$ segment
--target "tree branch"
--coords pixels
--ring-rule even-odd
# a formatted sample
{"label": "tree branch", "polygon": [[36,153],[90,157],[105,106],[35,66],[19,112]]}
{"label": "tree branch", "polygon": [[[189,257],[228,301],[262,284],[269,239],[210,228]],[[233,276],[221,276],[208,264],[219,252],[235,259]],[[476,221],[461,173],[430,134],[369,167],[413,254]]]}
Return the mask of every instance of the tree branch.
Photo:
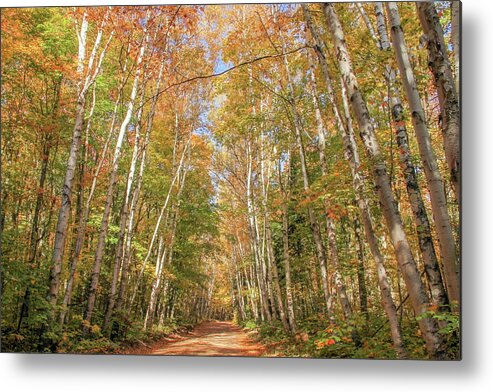
{"label": "tree branch", "polygon": [[144,105],[149,101],[155,97],[157,97],[169,90],[175,87],[181,86],[181,85],[199,80],[207,79],[215,77],[221,76],[234,70],[238,68],[258,62],[267,59],[271,59],[280,57],[292,54],[300,51],[307,48],[312,48],[308,45],[304,45],[295,49],[282,53],[271,54],[258,57],[242,62],[227,69],[223,71],[204,75],[199,75],[173,83],[162,89],[152,96],[148,97],[142,105]]}

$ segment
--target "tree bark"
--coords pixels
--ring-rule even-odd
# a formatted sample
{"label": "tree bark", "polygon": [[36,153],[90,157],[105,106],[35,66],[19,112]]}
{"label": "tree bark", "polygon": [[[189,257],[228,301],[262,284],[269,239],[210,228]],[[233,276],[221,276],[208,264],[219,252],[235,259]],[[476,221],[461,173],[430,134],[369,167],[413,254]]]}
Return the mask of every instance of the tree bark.
{"label": "tree bark", "polygon": [[379,40],[376,42],[379,42],[379,48],[385,51],[389,50],[391,45],[388,34],[387,27],[384,10],[382,2],[375,2],[375,11],[377,23],[377,28]]}
{"label": "tree bark", "polygon": [[[436,255],[429,220],[419,186],[415,168],[411,158],[411,153],[408,140],[408,135],[404,115],[404,110],[396,84],[396,74],[391,65],[387,65],[385,77],[388,86],[390,107],[392,119],[396,130],[396,139],[399,150],[399,155],[404,176],[408,198],[413,214],[414,221],[420,249],[428,281],[430,285],[432,300],[438,306],[442,307],[448,303],[448,300],[443,283],[440,269]],[[382,3],[376,2],[375,8],[379,25],[382,25],[379,31],[382,50],[390,50],[391,46],[386,30],[385,20]]]}
{"label": "tree bark", "polygon": [[355,190],[355,195],[366,238],[375,263],[380,291],[382,300],[382,305],[389,321],[390,329],[394,348],[399,359],[407,358],[407,353],[402,338],[400,325],[395,304],[392,295],[392,291],[385,267],[384,257],[381,253],[377,235],[375,232],[371,216],[369,205],[365,195],[366,191],[366,181],[361,172],[361,163],[354,133],[346,89],[343,81],[341,78],[341,93],[346,123],[346,128],[338,127],[343,140],[346,160],[349,162],[353,180],[353,186]]}
{"label": "tree bark", "polygon": [[366,276],[365,265],[364,246],[363,239],[361,233],[361,226],[358,217],[354,217],[354,230],[356,245],[356,252],[358,265],[357,266],[357,270],[358,288],[360,311],[364,315],[367,325],[369,321],[368,304],[368,293],[366,285]]}
{"label": "tree bark", "polygon": [[349,110],[349,105],[344,84],[341,79],[341,93],[343,104],[346,127],[344,127],[341,116],[338,109],[325,55],[322,53],[323,42],[313,23],[308,7],[303,4],[305,19],[314,39],[316,43],[315,49],[322,71],[328,94],[328,98],[331,105],[336,123],[336,127],[344,143],[344,155],[350,166],[357,203],[364,228],[364,233],[375,263],[383,307],[389,321],[392,339],[395,351],[399,358],[404,358],[407,356],[402,340],[399,322],[395,305],[392,297],[391,290],[384,264],[384,258],[380,251],[378,240],[373,227],[368,203],[365,194],[365,179],[362,174],[360,160],[353,129],[351,116]]}
{"label": "tree bark", "polygon": [[114,194],[114,189],[117,179],[118,169],[122,152],[123,142],[132,116],[139,83],[140,75],[142,71],[141,65],[148,41],[147,23],[144,28],[144,35],[140,44],[139,53],[136,65],[136,71],[127,109],[126,115],[121,125],[114,153],[108,188],[102,220],[99,233],[92,273],[91,282],[86,310],[84,319],[86,323],[84,329],[85,333],[91,321],[95,303],[98,286],[101,267],[108,230],[109,222],[109,217]]}
{"label": "tree bark", "polygon": [[[166,211],[167,214],[169,201],[170,201],[173,189],[175,183],[179,177],[180,170],[183,165],[186,153],[190,144],[191,140],[192,133],[190,133],[189,138],[186,145],[183,150],[179,163],[169,187],[167,195],[164,203],[160,211],[160,215],[158,217],[148,250],[142,266],[137,277],[133,294],[130,301],[130,308],[132,305],[137,295],[140,284],[142,278],[148,261],[150,257],[152,252],[153,246],[157,237],[161,224],[162,219]],[[179,131],[177,127],[176,131],[178,136]],[[175,150],[177,145],[175,141]]]}
{"label": "tree bark", "polygon": [[356,6],[363,19],[366,26],[372,38],[373,39],[378,41],[375,31],[371,22],[368,16],[361,3],[357,2]]}
{"label": "tree bark", "polygon": [[[273,293],[275,296],[275,300],[281,321],[285,330],[288,332],[290,331],[289,323],[286,315],[285,308],[279,281],[279,274],[273,246],[269,215],[267,204],[270,176],[270,168],[271,164],[270,160],[270,156],[267,157],[268,162],[266,172],[266,174],[262,173],[262,179],[264,219],[264,227],[265,225],[264,233],[267,252],[268,267],[271,272],[271,283],[273,287]],[[263,143],[260,148],[264,148]]]}
{"label": "tree bark", "polygon": [[282,233],[283,255],[285,274],[286,303],[287,309],[287,313],[290,329],[293,334],[297,334],[297,326],[294,308],[294,302],[292,288],[290,256],[289,241],[289,205],[291,193],[289,189],[290,177],[290,152],[288,151],[288,157],[285,163],[286,171],[286,177],[284,185],[281,174],[281,162],[279,161],[278,169],[279,183],[283,194],[282,213]]}
{"label": "tree bark", "polygon": [[114,105],[111,124],[96,170],[94,173],[89,193],[87,197],[82,215],[78,225],[74,249],[71,255],[69,263],[69,275],[63,300],[62,308],[59,319],[59,323],[63,326],[69,307],[71,303],[75,277],[82,250],[84,245],[87,223],[91,209],[92,200],[96,189],[98,178],[104,163],[110,142],[113,137],[114,133],[117,112],[121,98],[123,88],[125,84],[125,74],[128,56],[124,62],[123,73],[117,98]]}
{"label": "tree bark", "polygon": [[151,131],[157,104],[158,95],[163,77],[165,63],[164,58],[161,62],[160,68],[150,109],[147,118],[147,122],[144,142],[141,148],[141,158],[138,176],[137,177],[137,183],[132,195],[129,216],[126,229],[127,235],[124,247],[120,284],[115,307],[117,311],[121,310],[123,303],[128,277],[128,271],[131,254],[134,226],[135,215],[139,199],[146,162],[147,151],[150,140]]}
{"label": "tree bark", "polygon": [[272,315],[269,307],[267,295],[267,289],[265,279],[262,268],[262,262],[259,249],[259,243],[258,232],[256,222],[256,218],[254,194],[252,183],[253,167],[253,155],[251,141],[247,141],[247,166],[246,191],[248,219],[249,227],[250,241],[254,262],[259,292],[260,305],[262,310],[261,314],[267,322],[271,323],[272,319]]}
{"label": "tree bark", "polygon": [[[162,271],[168,257],[169,259],[168,265],[172,263],[173,248],[178,220],[179,209],[181,202],[181,197],[185,184],[187,170],[184,165],[180,165],[177,169],[179,188],[176,197],[176,204],[171,227],[170,239],[168,243],[165,243],[165,247],[159,269],[156,273],[156,275],[152,285],[151,294],[144,322],[144,329],[148,328],[152,329],[157,301],[157,296],[159,292],[162,279]],[[187,142],[184,153],[190,153],[190,146]],[[188,161],[189,165],[190,156],[189,154]]]}
{"label": "tree bark", "polygon": [[454,70],[455,80],[455,85],[458,99],[460,100],[460,63],[461,49],[460,45],[461,37],[461,2],[457,0],[451,2],[452,15],[451,26],[451,41],[453,49]]}
{"label": "tree bark", "polygon": [[[460,142],[460,112],[458,95],[451,65],[448,56],[443,30],[433,2],[425,1],[416,3],[418,13],[426,38],[427,47],[429,55],[429,67],[433,74],[438,95],[441,111],[440,118],[446,159],[450,172],[450,180],[458,203],[460,203],[460,183],[461,165]],[[396,30],[393,35],[400,36],[402,30],[397,23],[399,18],[397,8],[391,7],[394,18],[393,30]],[[458,41],[454,42],[458,47]]]}
{"label": "tree bark", "polygon": [[118,240],[115,251],[115,257],[112,281],[110,289],[109,300],[108,306],[106,311],[103,325],[103,329],[106,330],[109,326],[115,305],[122,260],[124,240],[127,226],[127,222],[129,211],[130,197],[132,193],[132,189],[140,146],[140,133],[144,100],[145,98],[145,82],[141,89],[140,105],[136,116],[135,133],[135,137],[130,166],[127,178],[124,195],[123,202],[121,209],[119,227]]}
{"label": "tree bark", "polygon": [[84,13],[80,31],[77,31],[79,47],[78,52],[78,59],[77,72],[78,76],[77,89],[78,94],[72,139],[62,193],[61,202],[55,234],[54,246],[53,250],[50,276],[49,301],[52,307],[55,307],[57,303],[59,290],[63,256],[71,209],[72,195],[72,189],[81,141],[85,110],[86,97],[90,87],[94,82],[100,71],[102,62],[107,48],[112,39],[113,33],[111,33],[106,45],[100,54],[97,66],[93,63],[101,41],[103,30],[109,15],[109,10],[105,16],[99,28],[88,63],[86,68],[84,64],[86,56],[86,46],[88,25],[87,14]]}
{"label": "tree bark", "polygon": [[[333,317],[332,300],[328,284],[327,261],[327,254],[321,236],[320,227],[312,207],[308,204],[307,209],[313,240],[315,245],[317,261],[319,262],[325,305],[329,317]],[[307,167],[305,150],[302,135],[302,123],[296,108],[294,93],[289,66],[286,56],[283,59],[288,81],[288,88],[289,98],[293,119],[293,127],[295,132],[296,142],[300,159],[300,163],[303,182],[304,191],[308,194],[310,190],[310,184]]]}
{"label": "tree bark", "polygon": [[[343,81],[348,91],[351,103],[360,127],[360,135],[372,165],[373,175],[383,212],[401,271],[406,283],[415,314],[419,316],[426,312],[429,305],[429,301],[425,291],[404,230],[400,215],[397,210],[386,169],[367,107],[357,82],[346,46],[343,30],[333,5],[329,3],[324,3],[323,8],[333,40]],[[436,321],[430,318],[420,317],[418,323],[426,343],[428,354],[433,358],[445,358],[445,351],[442,339],[438,333],[438,329]]]}
{"label": "tree bark", "polygon": [[52,266],[50,276],[50,282],[49,299],[52,306],[56,306],[58,297],[60,278],[64,248],[70,214],[72,199],[72,187],[81,140],[81,134],[85,109],[85,95],[79,95],[76,112],[76,116],[71,145],[65,178],[62,192],[61,205],[59,212],[56,230],[52,260]]}
{"label": "tree bark", "polygon": [[392,2],[386,4],[388,14],[391,25],[391,34],[400,72],[412,114],[412,118],[421,158],[430,195],[433,215],[440,247],[448,296],[451,303],[458,304],[460,299],[460,288],[458,272],[458,261],[453,233],[447,207],[447,203],[442,179],[434,152],[431,145],[431,141],[424,113],[410,61],[396,4]]}
{"label": "tree bark", "polygon": [[[347,294],[346,288],[341,275],[340,271],[339,254],[337,246],[337,241],[336,226],[334,221],[331,216],[331,207],[328,199],[324,199],[326,229],[328,240],[328,245],[330,256],[334,270],[334,280],[337,293],[343,311],[344,319],[349,320],[352,314],[352,309]],[[325,128],[321,114],[317,94],[316,81],[312,65],[310,73],[310,83],[317,127],[318,142],[319,158],[322,175],[327,177],[328,173],[327,159],[325,153],[326,147]]]}

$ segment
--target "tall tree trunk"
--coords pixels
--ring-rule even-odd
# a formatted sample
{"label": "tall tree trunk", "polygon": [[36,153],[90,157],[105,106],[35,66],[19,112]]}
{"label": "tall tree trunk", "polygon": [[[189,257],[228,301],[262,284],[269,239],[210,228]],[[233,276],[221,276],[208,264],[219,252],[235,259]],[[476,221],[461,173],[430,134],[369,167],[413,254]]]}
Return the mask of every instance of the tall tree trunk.
{"label": "tall tree trunk", "polygon": [[[162,253],[158,249],[158,254],[155,269],[155,276],[151,286],[151,293],[149,302],[144,320],[143,329],[152,329],[153,322],[155,309],[157,300],[157,294],[159,290],[162,277],[162,273],[164,265],[166,261],[169,250],[170,251],[169,247],[165,244]],[[161,237],[160,242],[160,246],[162,245],[162,241],[163,237]]]}
{"label": "tall tree trunk", "polygon": [[136,71],[127,109],[126,115],[121,125],[114,153],[108,188],[102,220],[99,233],[92,273],[89,293],[86,310],[84,319],[86,323],[84,330],[87,333],[87,327],[91,322],[93,312],[96,298],[101,267],[108,230],[109,222],[109,217],[114,194],[114,187],[116,184],[119,165],[122,152],[123,143],[126,132],[132,116],[139,84],[140,75],[142,71],[141,65],[148,41],[147,23],[144,28],[143,37],[140,44],[139,53],[136,64]]}
{"label": "tall tree trunk", "polygon": [[[396,84],[396,74],[390,65],[387,65],[385,76],[388,87],[391,114],[396,130],[396,138],[409,201],[413,214],[420,249],[428,281],[430,285],[433,303],[441,307],[449,302],[448,301],[435,251],[429,220],[419,186],[415,168],[412,162],[407,130],[403,114],[404,110]],[[376,2],[375,7],[380,38],[380,47],[386,51],[390,50],[391,46],[387,33],[382,3]]]}
{"label": "tall tree trunk", "polygon": [[[408,355],[403,343],[397,311],[392,295],[392,291],[384,264],[384,257],[381,253],[377,235],[374,229],[374,225],[372,221],[369,205],[365,195],[366,191],[366,181],[361,172],[361,163],[355,137],[346,89],[343,81],[341,77],[341,93],[346,123],[346,128],[343,128],[342,123],[338,128],[344,143],[345,157],[349,163],[352,175],[355,192],[356,201],[358,206],[366,238],[375,263],[380,291],[382,299],[382,305],[389,321],[390,329],[394,348],[398,357],[404,359]],[[330,87],[329,91],[333,91]]]}
{"label": "tall tree trunk", "polygon": [[391,23],[391,36],[399,67],[400,72],[412,114],[412,118],[421,158],[430,194],[433,216],[439,241],[448,296],[452,303],[458,304],[460,299],[460,292],[458,270],[458,262],[453,232],[447,208],[447,203],[443,183],[434,152],[431,145],[431,141],[424,113],[410,61],[396,4],[392,2],[386,4],[389,19]]}
{"label": "tall tree trunk", "polygon": [[368,293],[366,285],[366,276],[365,265],[364,246],[363,239],[361,233],[361,226],[358,217],[354,217],[354,230],[356,245],[356,252],[358,265],[357,266],[358,291],[359,295],[359,299],[360,311],[364,315],[367,325],[369,321],[368,304]]}
{"label": "tall tree trunk", "polygon": [[116,245],[114,266],[111,286],[110,289],[108,306],[105,315],[103,326],[104,331],[108,328],[113,312],[115,305],[123,252],[123,248],[129,210],[130,196],[131,196],[140,145],[140,135],[143,107],[145,96],[145,83],[142,84],[140,103],[136,118],[135,131],[135,137],[130,166],[127,178],[124,195],[123,202],[121,209],[119,226],[118,241]]}
{"label": "tall tree trunk", "polygon": [[78,225],[74,249],[70,257],[69,264],[69,275],[63,300],[62,308],[59,319],[59,323],[63,326],[72,298],[75,276],[84,244],[88,220],[91,209],[92,200],[96,189],[98,178],[106,158],[109,146],[114,134],[117,112],[120,102],[125,81],[125,73],[127,65],[128,55],[124,64],[122,77],[120,81],[120,85],[118,95],[116,100],[114,106],[110,128],[96,169],[94,173],[89,193],[87,197],[82,215]]}
{"label": "tall tree trunk", "polygon": [[[41,211],[43,206],[43,201],[45,197],[45,185],[48,169],[49,159],[52,146],[52,137],[45,132],[43,135],[41,167],[35,205],[32,221],[28,252],[28,263],[29,273],[32,277],[33,270],[40,267],[37,262],[39,245],[41,237],[39,232],[40,228]],[[20,331],[24,317],[28,315],[30,302],[31,290],[31,283],[29,282],[25,290],[25,292],[19,315],[19,319],[17,327],[17,332]],[[59,98],[59,92],[57,94]],[[57,102],[55,105],[58,106]]]}
{"label": "tall tree trunk", "polygon": [[50,277],[50,287],[49,294],[50,302],[54,307],[57,302],[62,264],[63,255],[70,214],[72,198],[72,187],[81,140],[81,134],[83,123],[85,108],[85,95],[79,95],[76,112],[76,116],[72,140],[64,183],[62,194],[61,206],[59,212],[52,258],[52,267]]}
{"label": "tall tree trunk", "polygon": [[375,2],[375,10],[377,25],[377,30],[379,39],[377,40],[379,49],[385,50],[389,50],[390,46],[390,42],[388,34],[386,22],[385,17],[385,13],[382,2]]}
{"label": "tall tree trunk", "polygon": [[262,267],[261,255],[260,257],[258,230],[257,231],[255,204],[254,194],[252,182],[253,170],[253,153],[251,144],[251,141],[247,141],[247,166],[246,191],[248,219],[250,239],[256,274],[257,285],[258,284],[260,304],[262,311],[262,315],[265,320],[270,323],[272,318],[272,315],[269,307],[267,287]]}
{"label": "tall tree trunk", "polygon": [[344,83],[341,82],[342,98],[346,123],[346,127],[344,127],[341,116],[338,109],[325,55],[322,53],[323,42],[315,27],[307,6],[303,4],[305,19],[314,39],[316,43],[315,49],[322,71],[328,94],[329,101],[331,105],[336,123],[337,129],[344,143],[344,155],[350,166],[357,203],[364,228],[364,233],[374,260],[377,272],[378,282],[382,299],[382,305],[389,321],[393,344],[398,357],[403,358],[407,355],[404,348],[396,308],[391,294],[391,290],[384,264],[384,258],[380,251],[377,237],[374,230],[369,208],[365,194],[365,180],[361,171],[361,165],[357,146],[352,125],[352,121],[349,110]]}
{"label": "tall tree trunk", "polygon": [[179,210],[181,202],[181,197],[185,184],[187,172],[186,166],[190,165],[190,146],[187,142],[184,153],[188,153],[188,161],[187,165],[181,165],[177,168],[179,188],[176,197],[176,204],[172,222],[169,242],[165,244],[165,248],[160,265],[159,271],[157,271],[152,286],[151,294],[144,322],[144,329],[148,328],[152,329],[156,307],[157,299],[162,279],[163,269],[167,258],[169,258],[168,264],[172,264],[172,257],[178,219]]}
{"label": "tall tree trunk", "polygon": [[[83,202],[85,190],[84,182],[84,178],[87,172],[88,157],[89,149],[89,135],[91,126],[91,122],[95,107],[96,101],[96,83],[93,86],[92,102],[87,121],[83,145],[83,152],[81,162],[79,163],[78,176],[78,185],[76,207],[75,216],[76,214],[76,229],[74,228],[74,233],[75,239],[73,247],[78,248],[80,228],[85,224],[84,219],[84,215]],[[64,320],[68,310],[65,301],[67,291],[72,292],[73,283],[75,272],[73,257],[73,252],[71,252],[69,258],[69,277],[66,284],[64,299],[62,303],[62,308],[60,313],[59,320]]]}
{"label": "tall tree trunk", "polygon": [[361,3],[357,2],[356,6],[363,19],[366,26],[372,38],[373,39],[378,41],[375,31],[371,22],[368,16]]}
{"label": "tall tree trunk", "polygon": [[[429,66],[434,76],[435,84],[438,92],[438,96],[441,109],[441,124],[444,143],[445,154],[450,173],[450,180],[458,203],[460,203],[460,181],[461,165],[460,142],[460,112],[458,95],[451,65],[448,56],[443,30],[433,2],[424,1],[416,3],[418,13],[426,38],[427,47],[429,55]],[[393,29],[396,30],[393,36],[400,36],[402,32],[400,30],[397,10],[392,4],[390,10],[393,10],[394,20]],[[404,41],[403,36],[396,38]],[[401,47],[406,46],[401,43]],[[395,51],[399,53],[397,47]]]}
{"label": "tall tree trunk", "polygon": [[457,0],[451,2],[452,15],[451,26],[451,41],[453,49],[454,70],[455,80],[455,85],[458,99],[460,100],[460,65],[461,47],[460,43],[461,37],[461,11],[462,3]]}
{"label": "tall tree trunk", "polygon": [[103,30],[109,15],[108,10],[100,26],[88,62],[87,67],[85,66],[87,33],[88,27],[87,15],[85,12],[81,24],[80,31],[77,31],[79,47],[78,52],[78,61],[77,72],[78,76],[77,89],[78,94],[76,107],[75,120],[72,136],[71,144],[62,192],[61,202],[55,234],[54,245],[51,264],[49,295],[48,296],[51,306],[55,307],[57,303],[59,290],[63,256],[71,209],[72,195],[72,189],[79,152],[81,142],[82,130],[84,119],[86,98],[90,87],[94,82],[101,69],[102,62],[108,46],[111,41],[113,35],[113,31],[100,54],[98,64],[94,63],[95,57],[101,42]]}
{"label": "tall tree trunk", "polygon": [[279,274],[274,252],[272,241],[272,236],[270,226],[270,222],[267,221],[266,235],[267,249],[267,257],[269,262],[269,266],[272,272],[272,277],[274,289],[275,297],[280,318],[284,328],[288,333],[290,331],[290,327],[286,313],[279,280]]}
{"label": "tall tree trunk", "polygon": [[[328,284],[327,263],[327,255],[321,236],[320,227],[312,207],[307,205],[307,209],[312,235],[316,250],[316,256],[319,263],[326,310],[327,310],[329,317],[332,317],[332,298],[331,298]],[[288,86],[289,98],[293,116],[293,124],[300,161],[304,190],[307,194],[310,190],[310,185],[306,161],[305,149],[302,137],[302,124],[297,111],[294,96],[294,92],[291,79],[289,65],[285,55],[283,59],[288,81]]]}
{"label": "tall tree trunk", "polygon": [[[312,207],[308,205],[307,210],[313,239],[315,246],[317,260],[319,264],[322,283],[322,289],[324,297],[324,304],[329,317],[333,317],[332,302],[328,283],[327,262],[327,254],[321,236],[319,223],[315,215]],[[288,99],[293,117],[293,127],[295,132],[296,142],[300,158],[300,162],[304,187],[305,192],[309,192],[310,186],[307,169],[305,153],[302,136],[302,124],[297,110],[291,74],[287,57],[282,57],[284,67],[287,77]],[[285,53],[285,43],[281,35],[281,49]],[[302,4],[303,8],[306,5]]]}
{"label": "tall tree trunk", "polygon": [[[265,239],[267,254],[268,266],[271,273],[271,283],[273,287],[273,293],[281,321],[285,330],[288,332],[290,331],[289,323],[286,315],[285,308],[279,281],[279,274],[273,246],[269,215],[267,208],[268,188],[264,192],[264,206],[265,234]],[[270,171],[268,168],[267,173],[267,178],[270,178]],[[269,163],[269,167],[270,169],[270,161]]]}
{"label": "tall tree trunk", "polygon": [[238,264],[238,260],[236,256],[236,250],[234,246],[232,250],[230,265],[231,267],[231,278],[233,294],[236,298],[236,303],[238,304],[239,316],[239,321],[246,321],[247,317],[244,300],[243,293],[243,286],[241,276],[239,272]]}
{"label": "tall tree trunk", "polygon": [[282,211],[282,234],[283,256],[285,275],[286,301],[288,320],[291,332],[296,335],[298,327],[297,326],[294,308],[294,302],[292,289],[290,256],[289,239],[289,205],[291,192],[289,188],[290,178],[290,151],[287,152],[287,160],[284,164],[286,168],[286,178],[284,184],[283,183],[281,172],[281,161],[279,161],[278,170],[279,182],[283,196]]}
{"label": "tall tree trunk", "polygon": [[[342,278],[340,271],[339,254],[337,244],[336,226],[331,216],[331,207],[328,199],[324,200],[326,229],[328,240],[328,246],[330,253],[330,257],[334,270],[334,280],[337,293],[343,312],[344,318],[347,320],[352,316],[352,310],[348,298],[345,285]],[[312,94],[312,98],[314,107],[317,126],[319,156],[321,171],[323,176],[327,176],[328,172],[327,159],[325,153],[326,148],[325,129],[317,96],[316,81],[312,64],[309,82]]]}
{"label": "tall tree trunk", "polygon": [[131,205],[126,229],[127,235],[125,242],[125,248],[123,252],[123,257],[120,284],[115,307],[117,311],[121,310],[123,303],[126,288],[133,236],[135,214],[140,196],[140,194],[146,162],[147,152],[155,113],[161,84],[163,78],[165,61],[162,59],[159,72],[150,109],[147,118],[145,137],[141,150],[141,158],[138,176],[137,177],[137,183],[131,198]]}
{"label": "tall tree trunk", "polygon": [[[323,8],[333,40],[343,81],[348,91],[351,103],[360,127],[360,135],[372,165],[373,176],[384,215],[399,265],[407,286],[412,305],[416,315],[420,316],[428,310],[429,301],[425,291],[404,230],[400,215],[396,208],[395,201],[391,188],[384,161],[381,154],[375,133],[366,104],[360,90],[346,46],[343,30],[333,5],[325,2]],[[443,341],[438,333],[438,329],[436,321],[430,318],[420,317],[418,323],[426,343],[429,355],[433,358],[443,358],[445,354]]]}
{"label": "tall tree trunk", "polygon": [[[272,164],[271,151],[266,145],[264,130],[262,126],[260,137],[260,157],[261,177],[260,175],[261,184],[262,204],[264,223],[264,241],[266,249],[267,263],[269,270],[269,282],[271,286],[271,291],[275,297],[271,300],[274,308],[276,304],[280,319],[286,332],[290,332],[289,322],[286,315],[285,308],[279,281],[279,274],[277,264],[275,257],[272,239],[271,226],[268,205]],[[263,109],[263,103],[261,99],[260,106],[261,113]]]}
{"label": "tall tree trunk", "polygon": [[[142,278],[148,261],[152,253],[153,246],[157,237],[161,224],[164,215],[168,213],[168,205],[171,198],[172,193],[175,183],[179,177],[179,174],[184,163],[185,156],[191,142],[192,132],[190,132],[189,137],[187,143],[182,152],[180,160],[176,169],[172,180],[170,184],[166,198],[164,203],[160,211],[160,215],[158,217],[150,244],[149,245],[147,253],[143,263],[136,280],[135,285],[134,291],[131,298],[130,303],[130,307],[132,307],[138,291],[140,284]],[[176,154],[177,142],[175,139],[174,155]],[[176,137],[178,137],[179,130],[176,127]]]}

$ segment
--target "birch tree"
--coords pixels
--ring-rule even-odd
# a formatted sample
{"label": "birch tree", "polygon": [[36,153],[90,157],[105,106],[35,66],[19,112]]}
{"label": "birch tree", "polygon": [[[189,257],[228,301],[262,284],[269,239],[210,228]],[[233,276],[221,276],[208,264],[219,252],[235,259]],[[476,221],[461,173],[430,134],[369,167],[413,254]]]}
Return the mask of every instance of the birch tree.
{"label": "birch tree", "polygon": [[421,158],[430,193],[433,215],[439,240],[448,295],[451,302],[459,303],[459,289],[458,262],[454,238],[447,208],[447,203],[441,175],[439,171],[436,157],[431,145],[431,141],[427,124],[410,61],[400,22],[400,18],[396,3],[386,3],[387,11],[391,25],[391,34],[401,76],[412,114],[412,118]]}
{"label": "birch tree", "polygon": [[86,66],[87,31],[89,26],[87,18],[87,12],[83,13],[81,25],[77,26],[78,48],[77,73],[78,77],[77,86],[77,105],[72,139],[62,193],[61,206],[59,212],[53,251],[52,258],[52,266],[50,276],[50,280],[49,299],[52,306],[56,305],[58,297],[63,255],[68,226],[72,200],[72,188],[81,141],[87,95],[91,87],[101,70],[102,63],[105,56],[106,50],[111,40],[111,34],[106,44],[99,54],[99,59],[95,59],[102,41],[103,31],[109,16],[109,8],[98,28],[98,32],[91,51],[88,61]]}
{"label": "birch tree", "polygon": [[[456,85],[451,64],[449,60],[442,27],[441,25],[433,2],[417,2],[416,6],[426,39],[426,44],[429,55],[429,66],[433,74],[438,93],[441,110],[441,114],[440,118],[446,159],[450,172],[450,179],[457,201],[460,202],[460,175],[461,171],[460,140],[460,111]],[[454,24],[454,34],[457,35],[456,29],[457,22],[455,19]],[[457,12],[454,7],[453,11],[457,20]],[[457,38],[454,38],[455,46],[457,46]]]}
{"label": "birch tree", "polygon": [[[371,122],[367,107],[357,82],[345,43],[343,30],[333,5],[324,2],[323,8],[333,40],[342,77],[348,91],[353,110],[358,121],[360,136],[365,146],[367,153],[373,162],[373,174],[379,197],[395,251],[409,294],[415,312],[418,316],[426,312],[429,301],[423,287],[402,223],[401,218],[395,206],[395,201],[391,189],[385,165],[382,159],[374,128]],[[438,330],[435,320],[428,318],[419,318],[419,325],[427,345],[429,356],[439,358],[443,356],[443,343],[437,332]]]}
{"label": "birch tree", "polygon": [[87,306],[84,319],[87,325],[91,323],[96,297],[99,280],[100,272],[108,230],[110,210],[113,199],[113,189],[116,182],[119,164],[125,135],[133,113],[136,98],[138,90],[139,82],[142,70],[141,66],[148,41],[148,25],[150,14],[148,11],[143,29],[143,35],[139,47],[139,53],[136,62],[136,73],[134,79],[125,117],[121,125],[115,147],[107,194],[98,240],[93,267],[89,296],[88,297]]}

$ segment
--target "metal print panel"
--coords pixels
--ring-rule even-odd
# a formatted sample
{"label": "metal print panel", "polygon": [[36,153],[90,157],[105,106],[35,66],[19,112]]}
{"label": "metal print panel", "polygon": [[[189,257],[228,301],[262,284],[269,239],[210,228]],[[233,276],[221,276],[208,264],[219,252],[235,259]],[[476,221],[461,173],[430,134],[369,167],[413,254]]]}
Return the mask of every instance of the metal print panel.
{"label": "metal print panel", "polygon": [[460,207],[461,189],[460,110],[460,2],[312,3],[5,8],[1,9],[1,284],[1,352],[11,352],[454,360],[460,359]]}

